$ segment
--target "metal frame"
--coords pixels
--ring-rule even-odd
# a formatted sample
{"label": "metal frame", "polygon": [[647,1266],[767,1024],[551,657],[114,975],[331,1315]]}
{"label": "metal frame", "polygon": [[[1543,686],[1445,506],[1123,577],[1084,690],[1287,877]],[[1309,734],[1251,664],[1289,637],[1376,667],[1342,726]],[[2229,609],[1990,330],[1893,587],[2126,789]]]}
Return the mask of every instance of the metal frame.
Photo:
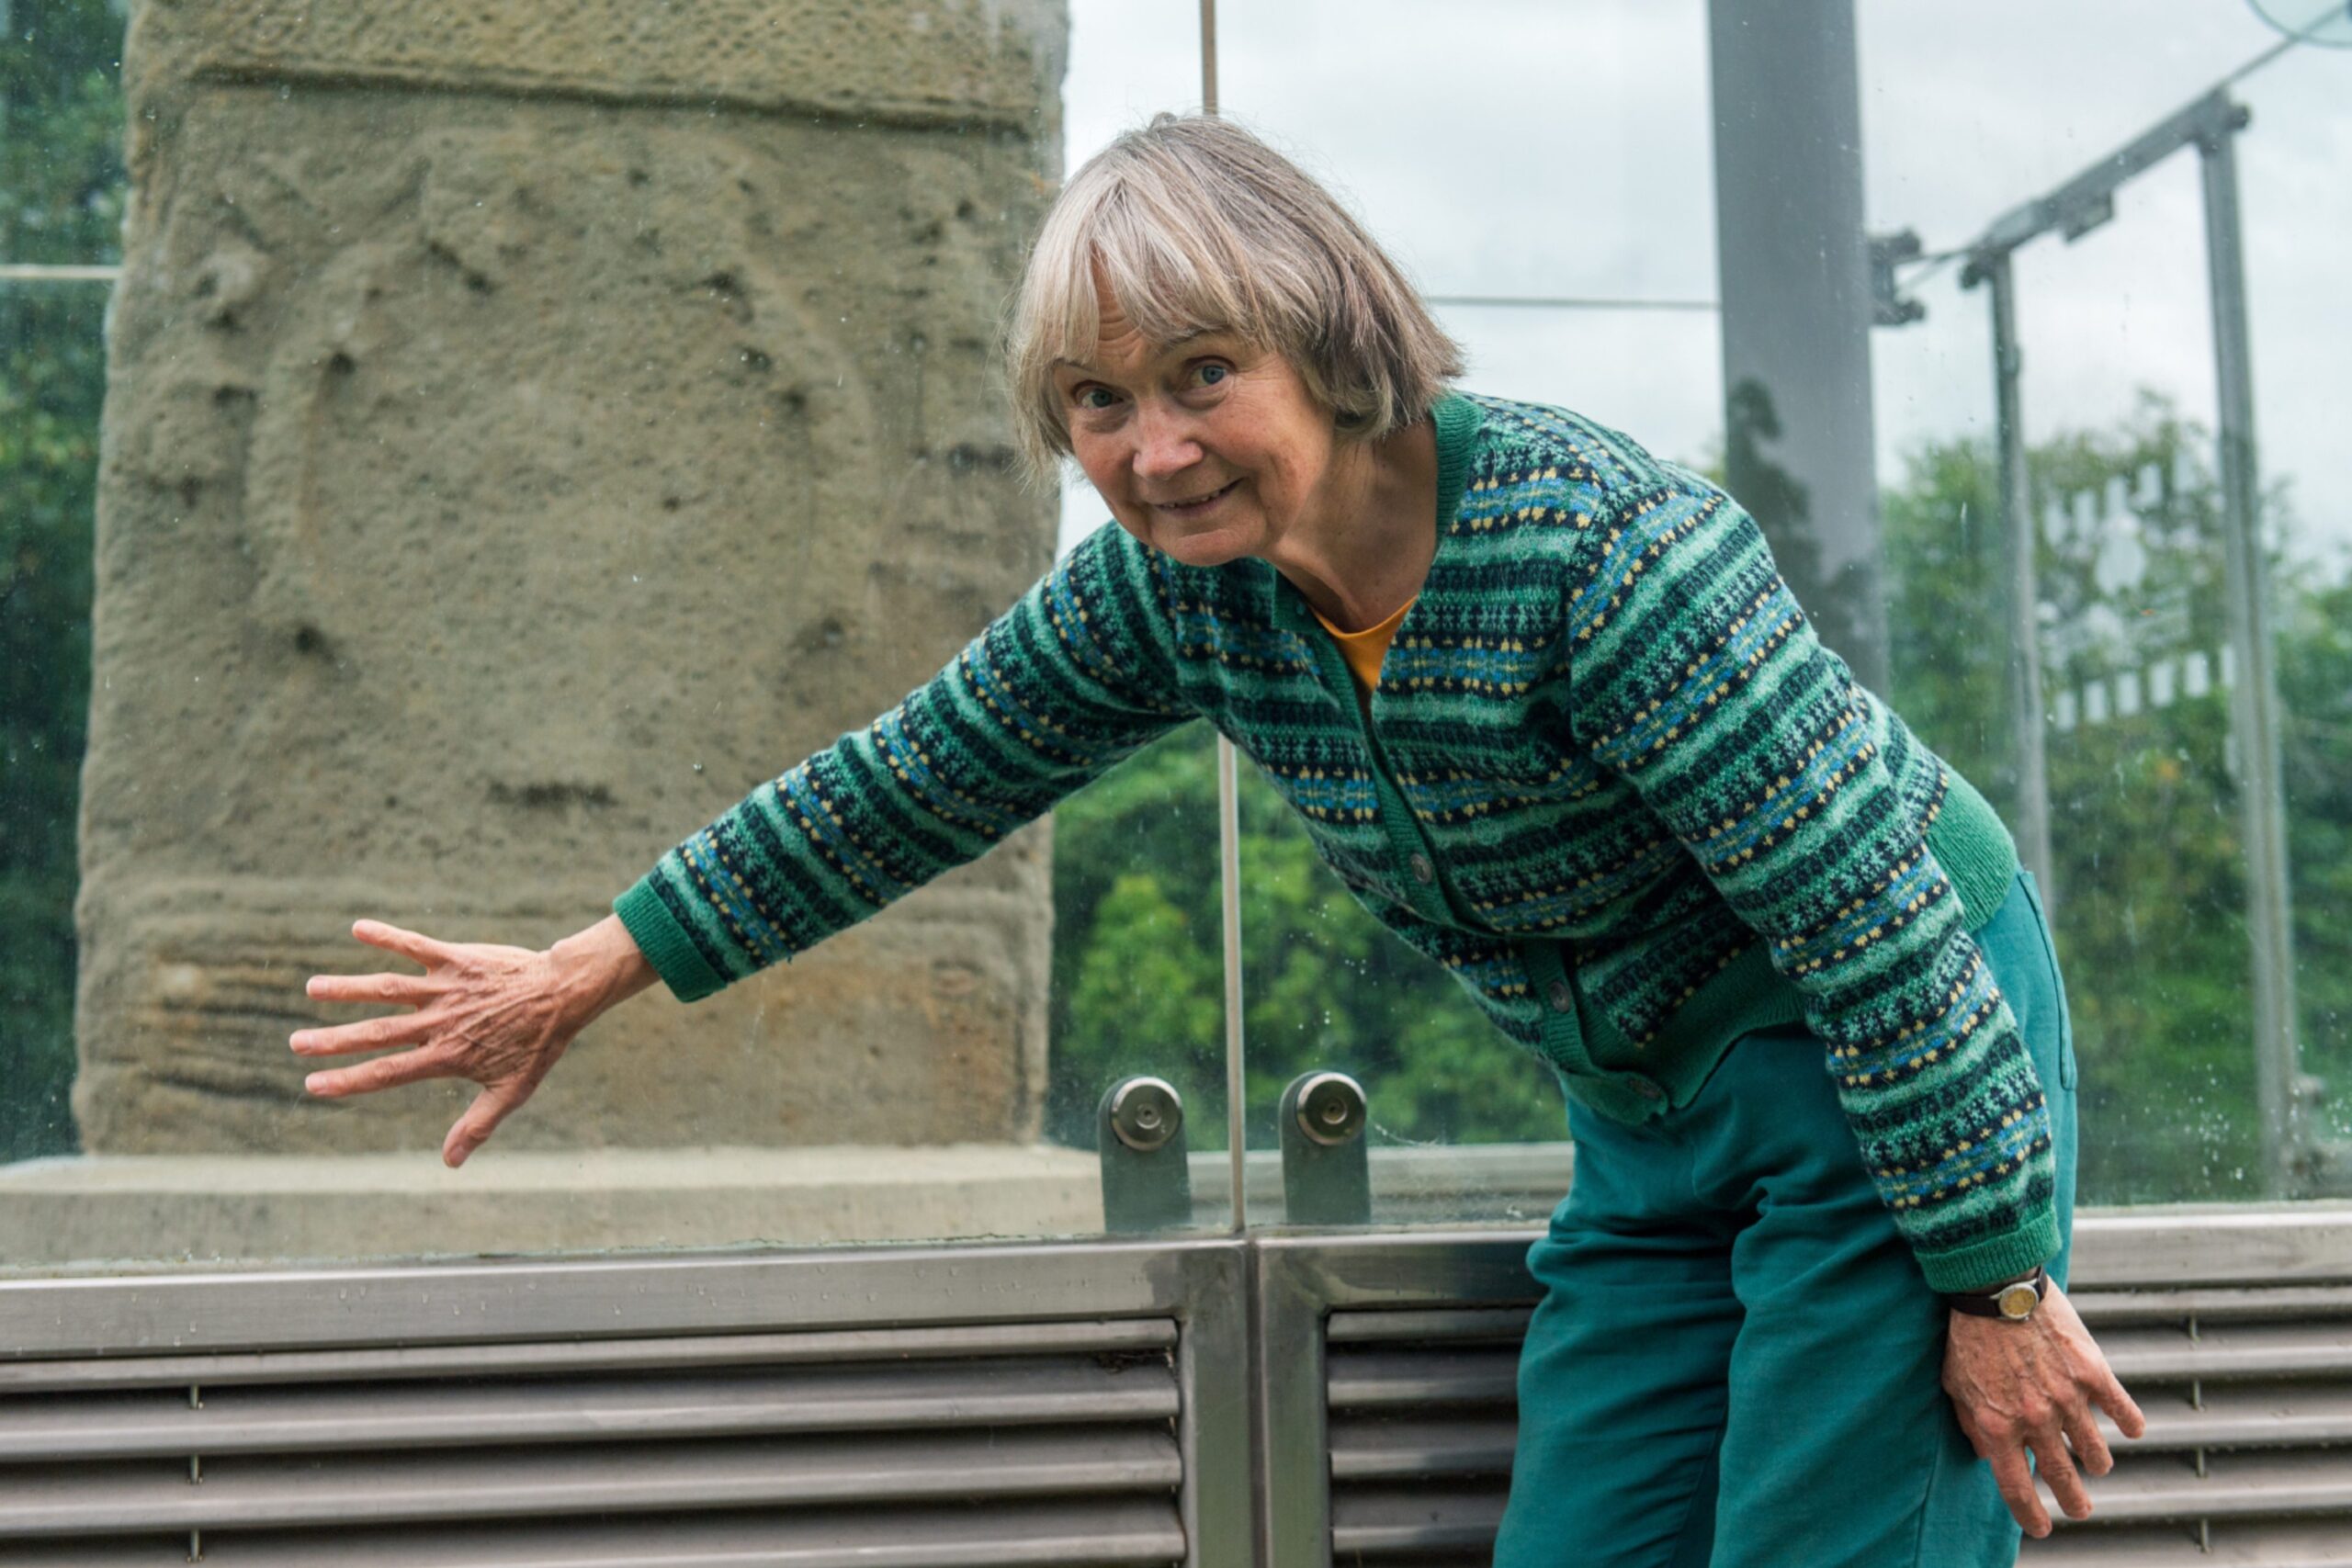
{"label": "metal frame", "polygon": [[1331,1524],[1326,1397],[1325,1317],[1335,1309],[1526,1303],[1537,1294],[1523,1260],[1538,1232],[1435,1230],[1408,1234],[1264,1235],[1256,1241],[1258,1287],[1252,1303],[1253,1336],[1266,1354],[1259,1392],[1265,1409],[1265,1440],[1256,1456],[1256,1477],[1265,1507],[1258,1563],[1286,1567],[1329,1563]]}

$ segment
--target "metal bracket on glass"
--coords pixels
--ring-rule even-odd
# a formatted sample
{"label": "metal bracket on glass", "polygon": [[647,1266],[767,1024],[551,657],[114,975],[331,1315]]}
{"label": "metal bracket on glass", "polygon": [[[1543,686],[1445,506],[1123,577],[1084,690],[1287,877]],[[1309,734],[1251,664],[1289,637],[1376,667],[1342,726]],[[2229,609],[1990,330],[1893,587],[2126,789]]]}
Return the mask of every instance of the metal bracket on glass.
{"label": "metal bracket on glass", "polygon": [[1371,1221],[1366,1127],[1368,1113],[1364,1091],[1353,1078],[1338,1072],[1317,1071],[1300,1076],[1285,1089],[1278,1112],[1286,1222],[1294,1225],[1362,1225]]}
{"label": "metal bracket on glass", "polygon": [[1098,1143],[1105,1229],[1116,1233],[1148,1232],[1188,1225],[1193,1216],[1182,1100],[1172,1086],[1159,1077],[1136,1075],[1111,1086],[1098,1110]]}
{"label": "metal bracket on glass", "polygon": [[1925,318],[1925,305],[1902,292],[1895,270],[1898,265],[1920,261],[1924,251],[1917,231],[1907,229],[1889,233],[1867,236],[1872,303],[1872,325],[1886,327],[1905,325]]}

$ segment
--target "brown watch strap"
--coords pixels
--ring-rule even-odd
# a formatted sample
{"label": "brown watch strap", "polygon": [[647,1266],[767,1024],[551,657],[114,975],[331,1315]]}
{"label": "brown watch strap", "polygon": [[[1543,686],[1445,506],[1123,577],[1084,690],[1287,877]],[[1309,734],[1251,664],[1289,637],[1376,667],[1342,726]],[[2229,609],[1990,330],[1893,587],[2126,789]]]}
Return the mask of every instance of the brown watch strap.
{"label": "brown watch strap", "polygon": [[2007,1320],[2012,1316],[2003,1310],[2000,1303],[2012,1292],[2030,1287],[2037,1305],[2046,1297],[2049,1281],[2045,1268],[2038,1265],[2032,1274],[2025,1279],[2002,1285],[1986,1292],[1944,1293],[1942,1298],[1952,1309],[1968,1314]]}

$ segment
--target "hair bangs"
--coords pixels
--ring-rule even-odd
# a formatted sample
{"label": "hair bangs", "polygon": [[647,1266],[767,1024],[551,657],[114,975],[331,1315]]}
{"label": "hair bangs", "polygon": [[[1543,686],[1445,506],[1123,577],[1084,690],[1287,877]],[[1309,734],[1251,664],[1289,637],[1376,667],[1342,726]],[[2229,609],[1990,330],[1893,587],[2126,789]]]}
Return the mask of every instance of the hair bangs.
{"label": "hair bangs", "polygon": [[1005,342],[1016,446],[1033,477],[1049,480],[1070,442],[1053,374],[1057,363],[1090,363],[1099,351],[1103,286],[1148,344],[1163,347],[1201,331],[1227,331],[1290,362],[1346,436],[1372,439],[1420,417],[1449,378],[1461,373],[1460,351],[1431,319],[1400,270],[1323,186],[1244,129],[1216,117],[1159,115],[1091,158],[1064,186],[1042,226],[1008,317]]}

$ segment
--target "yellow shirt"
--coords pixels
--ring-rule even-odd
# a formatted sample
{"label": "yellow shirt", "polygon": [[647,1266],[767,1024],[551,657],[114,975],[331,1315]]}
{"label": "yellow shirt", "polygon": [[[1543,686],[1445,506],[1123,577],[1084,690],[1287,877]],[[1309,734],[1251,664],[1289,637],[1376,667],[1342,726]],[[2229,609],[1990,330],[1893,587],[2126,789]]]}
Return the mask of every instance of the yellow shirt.
{"label": "yellow shirt", "polygon": [[1357,632],[1342,632],[1317,612],[1316,618],[1336,640],[1343,658],[1363,689],[1367,693],[1376,685],[1383,659],[1397,627],[1414,601],[1410,599],[1377,625]]}

